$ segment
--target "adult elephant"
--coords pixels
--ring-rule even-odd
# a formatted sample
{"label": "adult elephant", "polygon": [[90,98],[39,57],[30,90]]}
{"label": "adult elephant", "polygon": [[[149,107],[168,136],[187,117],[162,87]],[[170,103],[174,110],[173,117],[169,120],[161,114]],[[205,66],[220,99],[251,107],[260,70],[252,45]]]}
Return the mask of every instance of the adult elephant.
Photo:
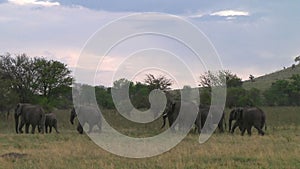
{"label": "adult elephant", "polygon": [[[245,131],[247,130],[248,135],[251,135],[251,131],[252,127],[255,127],[260,135],[264,135],[263,127],[264,125],[266,130],[266,126],[265,124],[266,120],[266,116],[264,112],[260,109],[256,107],[246,107],[244,108],[237,108],[232,110],[230,114],[229,123],[229,129],[233,134],[236,127],[239,127],[241,131],[241,135],[244,135]],[[231,129],[231,124],[233,120],[237,120],[236,121],[232,128]]]}
{"label": "adult elephant", "polygon": [[[206,120],[207,120],[210,108],[212,108],[213,112],[213,114],[208,118],[211,118],[213,124],[209,124],[209,125],[218,124],[218,127],[220,132],[224,132],[224,124],[226,128],[225,118],[225,114],[223,110],[222,116],[220,121],[216,121],[214,117],[213,119],[214,111],[214,110],[218,111],[218,107],[216,106],[209,107],[207,106],[202,106],[200,105],[198,109],[198,112],[197,117],[194,123],[196,128],[195,128],[199,134],[201,133],[201,129],[202,129],[204,125]],[[163,124],[162,128],[164,127],[166,122],[165,122],[168,117],[169,125],[171,127],[177,118],[180,108],[181,104],[180,102],[176,102],[172,103],[172,102],[168,104],[165,112],[163,115]],[[196,105],[195,104],[191,105],[190,103],[183,103],[184,104],[186,108],[187,107],[194,108],[192,107]],[[180,119],[178,119],[179,126],[182,126],[184,122]],[[193,109],[190,110],[193,111]],[[172,127],[171,130],[173,129],[174,130]]]}
{"label": "adult elephant", "polygon": [[48,127],[49,129],[49,133],[53,132],[52,131],[52,127],[55,129],[56,133],[59,133],[57,126],[57,119],[55,114],[53,113],[48,113],[50,114],[46,114],[45,117],[45,130],[47,134],[48,132]]}
{"label": "adult elephant", "polygon": [[[42,107],[38,105],[34,105],[30,104],[19,103],[16,107],[14,117],[15,115],[15,127],[16,133],[23,133],[22,129],[25,124],[25,132],[28,133],[29,133],[29,126],[31,125],[32,128],[31,133],[34,134],[36,126],[37,127],[38,127],[39,132],[44,133],[45,117],[45,113]],[[19,118],[21,118],[20,126],[19,124]]]}
{"label": "adult elephant", "polygon": [[[217,111],[221,111],[221,109],[217,106],[201,106],[200,104],[199,109],[199,110],[197,118],[195,122],[196,130],[197,128],[199,135],[203,128],[206,121],[210,118],[210,119],[212,123],[208,126],[212,128],[213,126],[211,125],[217,124],[218,126],[219,132],[223,133],[225,131],[224,128],[225,127],[226,129],[225,114],[223,110],[222,111],[222,115],[220,120],[219,120],[215,118],[215,114],[219,112]],[[209,111],[211,110],[212,112],[209,117],[209,115]],[[199,127],[200,125],[200,129]],[[205,130],[204,132],[206,132]]]}
{"label": "adult elephant", "polygon": [[[237,107],[239,108],[235,108],[230,112],[229,117],[229,132],[233,133],[236,127],[239,127],[240,131],[242,131],[242,125],[239,123],[242,121],[237,121],[238,117],[239,112],[238,114],[238,112],[242,111],[243,108],[241,107]],[[236,121],[235,122],[233,126],[235,127],[232,128],[232,121]]]}
{"label": "adult elephant", "polygon": [[[76,107],[76,111],[74,107],[71,111],[70,120],[71,124],[74,124],[74,120],[76,116],[77,117],[79,121],[78,125],[77,126],[77,131],[81,134],[83,134],[83,128],[82,126],[87,123],[89,126],[88,134],[89,133],[90,133],[95,125],[97,125],[100,131],[102,130],[102,118],[101,114],[96,107],[90,106],[81,106],[77,108]],[[76,112],[77,109],[77,114]]]}
{"label": "adult elephant", "polygon": [[[192,113],[197,112],[198,112],[198,108],[195,103],[188,102],[182,101],[167,101],[166,109],[165,110],[163,116],[163,124],[161,128],[163,128],[164,127],[166,123],[166,119],[168,118],[169,126],[171,129],[171,131],[175,131],[175,126],[178,126],[178,130],[180,131],[184,131],[189,129],[192,127],[188,125],[189,123],[190,118],[186,117],[188,116],[192,116]],[[183,114],[179,116],[178,117],[180,110],[184,110]],[[199,125],[199,128],[201,124],[195,124],[198,125]]]}

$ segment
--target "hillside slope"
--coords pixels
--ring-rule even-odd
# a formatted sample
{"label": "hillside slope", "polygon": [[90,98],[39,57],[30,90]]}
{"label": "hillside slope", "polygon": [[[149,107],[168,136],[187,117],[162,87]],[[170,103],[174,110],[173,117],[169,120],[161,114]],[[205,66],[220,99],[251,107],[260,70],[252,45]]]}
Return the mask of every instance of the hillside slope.
{"label": "hillside slope", "polygon": [[249,81],[251,80],[244,81],[243,86],[246,89],[256,88],[260,90],[261,91],[263,91],[270,87],[272,83],[278,80],[288,79],[289,78],[293,75],[296,74],[300,74],[300,64],[299,64],[294,67],[296,68],[289,67],[285,69],[274,72],[263,76],[258,77],[254,79],[254,82]]}

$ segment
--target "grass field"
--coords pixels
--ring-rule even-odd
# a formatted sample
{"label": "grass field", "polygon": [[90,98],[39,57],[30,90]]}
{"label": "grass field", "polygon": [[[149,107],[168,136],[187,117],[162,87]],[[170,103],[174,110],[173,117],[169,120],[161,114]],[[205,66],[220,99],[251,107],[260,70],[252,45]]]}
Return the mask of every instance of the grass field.
{"label": "grass field", "polygon": [[[279,168],[300,169],[300,107],[262,107],[267,115],[267,124],[268,128],[265,136],[258,136],[257,131],[254,131],[252,136],[240,136],[238,131],[233,135],[226,133],[221,134],[217,132],[204,144],[198,144],[198,135],[191,133],[179,144],[176,147],[165,153],[155,157],[142,159],[133,159],[116,156],[107,152],[95,145],[91,139],[85,135],[79,135],[76,130],[76,126],[69,125],[69,111],[56,111],[59,121],[59,126],[60,134],[27,134],[18,135],[14,133],[14,123],[12,117],[7,120],[1,119],[0,124],[0,155],[13,152],[27,155],[21,158],[7,157],[0,157],[0,168],[6,169],[15,168],[25,169],[62,168],[87,168],[120,169],[124,168],[137,169],[145,168],[168,169],[226,168]],[[105,111],[105,118],[111,123],[113,127],[125,134],[136,137],[157,135],[161,131],[160,128],[163,119],[159,119],[149,124],[135,124],[128,121],[118,115],[113,111]]]}
{"label": "grass field", "polygon": [[270,87],[272,83],[278,80],[286,80],[293,76],[292,75],[296,74],[300,74],[300,64],[299,64],[294,67],[296,68],[289,67],[285,69],[280,70],[263,76],[257,77],[254,80],[254,82],[249,81],[251,80],[244,81],[243,86],[244,88],[248,90],[254,87],[260,90],[260,91],[264,91]]}

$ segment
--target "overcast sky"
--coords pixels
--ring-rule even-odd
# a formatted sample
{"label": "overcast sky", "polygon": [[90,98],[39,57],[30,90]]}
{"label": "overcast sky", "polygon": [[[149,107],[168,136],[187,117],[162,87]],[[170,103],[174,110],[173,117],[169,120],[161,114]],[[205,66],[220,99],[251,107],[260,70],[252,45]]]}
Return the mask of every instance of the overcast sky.
{"label": "overcast sky", "polygon": [[[82,49],[90,37],[98,30],[105,25],[116,19],[138,12],[160,12],[179,16],[186,19],[198,27],[207,37],[215,47],[219,55],[224,69],[230,70],[244,79],[248,78],[250,74],[257,76],[263,75],[285,67],[291,66],[295,57],[300,54],[300,9],[299,11],[300,1],[266,1],[256,0],[242,1],[238,0],[224,1],[209,1],[201,2],[197,0],[184,1],[180,0],[70,0],[51,0],[47,1],[31,0],[0,0],[0,54],[8,52],[14,54],[25,53],[31,56],[41,56],[61,61],[67,64],[73,69],[77,66],[77,59]],[[101,74],[104,76],[97,83],[105,85],[111,85],[110,77],[113,73],[113,68],[117,62],[122,62],[122,57],[116,57],[102,62],[108,74]],[[147,41],[155,40],[155,44],[165,44],[163,40],[157,40],[153,38]],[[118,56],[122,56],[122,52],[116,52]],[[167,50],[171,50],[166,46]]]}

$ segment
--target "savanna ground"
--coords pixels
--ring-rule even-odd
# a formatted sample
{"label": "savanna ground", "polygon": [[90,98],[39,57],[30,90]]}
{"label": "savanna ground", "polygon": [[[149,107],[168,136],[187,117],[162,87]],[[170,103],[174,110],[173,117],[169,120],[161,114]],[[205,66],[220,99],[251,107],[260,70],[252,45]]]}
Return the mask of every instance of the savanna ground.
{"label": "savanna ground", "polygon": [[[0,157],[0,168],[6,169],[13,168],[20,168],[24,169],[31,168],[41,169],[46,168],[73,168],[71,169],[84,168],[119,169],[123,168],[138,169],[142,168],[169,169],[221,168],[279,168],[300,169],[300,107],[262,107],[267,115],[267,130],[265,136],[258,136],[257,131],[253,130],[253,135],[250,137],[246,135],[242,137],[237,129],[234,135],[227,133],[221,134],[217,132],[204,144],[199,144],[197,134],[190,133],[183,141],[174,148],[167,152],[156,157],[141,159],[133,159],[121,157],[111,154],[95,145],[91,139],[85,135],[79,135],[76,130],[76,125],[72,126],[69,122],[70,110],[61,110],[55,111],[58,117],[60,134],[15,134],[12,116],[7,120],[2,117],[0,123],[0,156],[12,152],[26,155],[20,158],[10,157]],[[105,118],[118,130],[130,136],[140,137],[143,136],[152,136],[161,132],[162,119],[159,119],[149,124],[135,124],[123,119],[114,111],[105,111]]]}

